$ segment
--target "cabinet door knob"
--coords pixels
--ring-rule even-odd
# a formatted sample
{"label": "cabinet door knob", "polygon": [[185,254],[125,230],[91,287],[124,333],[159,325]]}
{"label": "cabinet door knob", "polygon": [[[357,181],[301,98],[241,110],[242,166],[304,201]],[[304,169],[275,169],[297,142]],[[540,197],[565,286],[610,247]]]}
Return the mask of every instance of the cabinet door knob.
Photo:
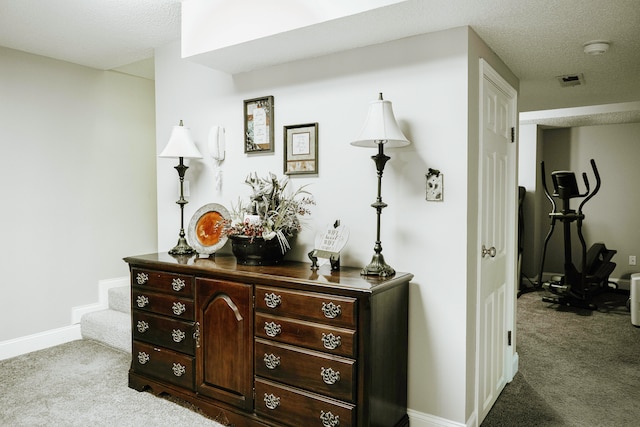
{"label": "cabinet door knob", "polygon": [[265,393],[264,396],[264,400],[265,406],[269,409],[273,410],[277,408],[280,404],[280,398],[272,394],[269,394]]}
{"label": "cabinet door knob", "polygon": [[194,334],[193,332],[193,337],[196,343],[196,347],[199,348],[200,346],[200,326],[199,322],[196,322],[195,327]]}
{"label": "cabinet door knob", "polygon": [[336,427],[340,425],[339,416],[335,415],[333,415],[330,411],[325,413],[324,411],[321,411],[320,418],[323,427]]}
{"label": "cabinet door knob", "polygon": [[265,330],[266,335],[270,337],[274,337],[280,334],[282,331],[281,325],[277,324],[274,322],[265,322],[264,328]]}
{"label": "cabinet door knob", "polygon": [[266,293],[264,298],[266,306],[269,308],[274,309],[281,305],[282,301],[282,300],[281,296],[274,293]]}

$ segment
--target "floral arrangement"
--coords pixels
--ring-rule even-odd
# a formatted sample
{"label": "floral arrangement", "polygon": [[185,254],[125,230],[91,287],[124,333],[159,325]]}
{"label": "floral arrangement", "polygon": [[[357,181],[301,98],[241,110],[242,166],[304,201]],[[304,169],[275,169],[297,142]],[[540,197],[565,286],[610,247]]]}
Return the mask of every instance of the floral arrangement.
{"label": "floral arrangement", "polygon": [[279,180],[276,175],[270,172],[268,177],[259,177],[255,172],[248,175],[244,182],[252,188],[252,194],[248,201],[238,200],[237,206],[232,204],[231,214],[231,220],[227,223],[223,232],[229,236],[246,236],[251,238],[260,237],[266,240],[277,238],[283,254],[290,248],[288,239],[301,230],[300,216],[310,215],[309,206],[315,203],[310,193],[303,186],[292,192],[289,186],[290,180],[286,177]]}

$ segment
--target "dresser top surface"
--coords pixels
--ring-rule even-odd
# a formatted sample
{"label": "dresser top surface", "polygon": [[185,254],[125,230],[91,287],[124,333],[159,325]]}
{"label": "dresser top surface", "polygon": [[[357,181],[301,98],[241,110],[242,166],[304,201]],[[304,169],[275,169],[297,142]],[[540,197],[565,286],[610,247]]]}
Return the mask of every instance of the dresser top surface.
{"label": "dresser top surface", "polygon": [[342,267],[337,271],[332,271],[329,265],[325,265],[316,270],[311,270],[311,264],[302,262],[286,261],[281,264],[273,266],[250,266],[238,265],[233,255],[220,254],[210,258],[201,258],[196,255],[190,256],[174,256],[165,252],[126,257],[124,261],[134,267],[169,271],[177,273],[193,275],[212,276],[231,279],[236,278],[247,280],[257,284],[271,284],[275,281],[281,285],[292,284],[307,284],[314,287],[321,286],[367,292],[374,292],[408,282],[413,278],[413,274],[398,272],[390,277],[362,276],[359,268],[349,267]]}

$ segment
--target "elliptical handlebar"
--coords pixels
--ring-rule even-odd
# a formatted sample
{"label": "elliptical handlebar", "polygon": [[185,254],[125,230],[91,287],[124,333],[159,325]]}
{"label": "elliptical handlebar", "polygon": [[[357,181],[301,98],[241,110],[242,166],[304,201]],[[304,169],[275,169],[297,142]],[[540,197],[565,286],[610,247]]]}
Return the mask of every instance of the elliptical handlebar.
{"label": "elliptical handlebar", "polygon": [[590,161],[594,175],[596,179],[596,185],[593,192],[589,194],[589,188],[588,181],[586,173],[583,173],[583,178],[587,187],[587,197],[580,203],[579,207],[578,212],[582,212],[583,206],[593,197],[597,194],[600,188],[601,184],[601,179],[594,159],[591,159]]}
{"label": "elliptical handlebar", "polygon": [[583,181],[584,182],[586,189],[586,193],[583,195],[586,196],[589,194],[590,190],[590,186],[587,174],[585,172],[582,173]]}
{"label": "elliptical handlebar", "polygon": [[552,205],[552,212],[556,212],[556,205],[555,201],[549,192],[548,189],[546,182],[546,176],[544,162],[543,160],[540,165],[541,171],[541,175],[543,188],[546,196]]}

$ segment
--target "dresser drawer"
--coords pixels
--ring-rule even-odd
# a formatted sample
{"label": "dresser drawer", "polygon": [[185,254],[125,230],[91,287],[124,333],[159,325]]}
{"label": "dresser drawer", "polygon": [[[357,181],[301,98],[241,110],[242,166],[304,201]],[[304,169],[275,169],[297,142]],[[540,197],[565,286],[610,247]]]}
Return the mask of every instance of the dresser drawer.
{"label": "dresser drawer", "polygon": [[321,324],[282,317],[269,315],[262,313],[256,311],[255,318],[255,327],[254,331],[255,335],[264,338],[301,346],[337,355],[350,357],[354,357],[356,353],[356,332],[353,330],[328,326]]}
{"label": "dresser drawer", "polygon": [[132,369],[136,372],[152,376],[164,381],[192,390],[194,389],[194,358],[170,350],[143,343],[134,340],[132,357],[133,355]]}
{"label": "dresser drawer", "polygon": [[193,277],[191,276],[133,268],[132,267],[131,274],[132,285],[150,289],[151,290],[176,294],[189,298],[193,298]]}
{"label": "dresser drawer", "polygon": [[171,316],[182,319],[189,320],[194,320],[194,305],[193,300],[178,297],[171,295],[145,291],[144,290],[132,289],[132,305],[133,309],[138,309],[148,311],[159,314]]}
{"label": "dresser drawer", "polygon": [[195,356],[194,322],[187,322],[134,310],[133,313],[133,339],[143,341]]}
{"label": "dresser drawer", "polygon": [[342,400],[355,402],[355,387],[356,365],[355,360],[332,356],[321,353],[281,344],[272,343],[256,338],[255,345],[255,374],[270,379]]}
{"label": "dresser drawer", "polygon": [[279,315],[317,321],[335,326],[356,328],[357,307],[356,299],[331,295],[281,289],[268,287],[256,286],[256,309]]}
{"label": "dresser drawer", "polygon": [[255,409],[258,414],[271,418],[291,427],[325,427],[330,426],[349,427],[356,426],[356,413],[355,406],[301,390],[257,378],[255,383],[256,389],[256,396]]}

